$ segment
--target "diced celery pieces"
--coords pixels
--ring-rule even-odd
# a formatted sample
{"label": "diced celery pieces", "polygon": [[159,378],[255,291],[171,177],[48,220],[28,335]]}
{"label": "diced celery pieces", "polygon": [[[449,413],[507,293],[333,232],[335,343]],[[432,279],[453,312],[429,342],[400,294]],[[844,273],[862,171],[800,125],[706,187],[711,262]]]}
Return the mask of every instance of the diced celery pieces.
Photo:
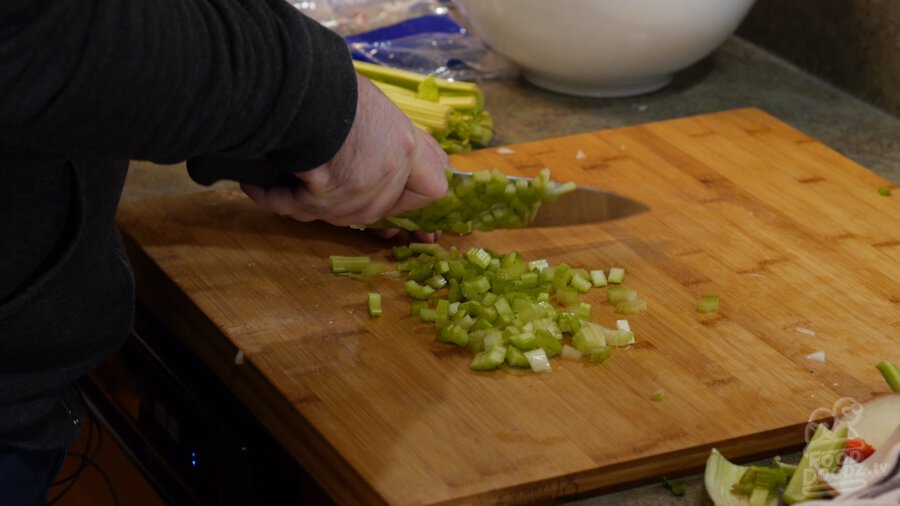
{"label": "diced celery pieces", "polygon": [[404,285],[406,292],[410,297],[416,300],[426,300],[436,291],[428,285],[420,285],[415,281],[410,279],[405,282]]}
{"label": "diced celery pieces", "polygon": [[548,357],[554,357],[560,354],[562,350],[562,341],[554,336],[549,330],[543,329],[539,329],[535,331],[535,333],[537,346],[545,351]]}
{"label": "diced celery pieces", "polygon": [[621,301],[616,304],[616,312],[620,314],[633,314],[638,313],[643,311],[647,309],[647,304],[646,300],[638,299],[637,300],[627,301]]}
{"label": "diced celery pieces", "polygon": [[368,295],[368,311],[369,315],[373,317],[377,317],[382,315],[382,298],[380,294],[375,292],[370,292]]}
{"label": "diced celery pieces", "polygon": [[602,328],[598,325],[590,322],[586,322],[574,335],[572,339],[572,346],[583,353],[589,353],[593,350],[607,346]]}
{"label": "diced celery pieces", "polygon": [[580,293],[584,293],[588,292],[593,285],[589,279],[579,274],[575,274],[572,278],[570,282],[571,287],[578,291]]}
{"label": "diced celery pieces", "polygon": [[425,323],[433,323],[436,321],[437,315],[435,308],[426,307],[422,307],[419,312],[419,316],[421,321]]}
{"label": "diced celery pieces", "polygon": [[410,316],[419,316],[422,308],[427,307],[427,301],[417,301],[413,300],[410,305]]}
{"label": "diced celery pieces", "polygon": [[530,272],[536,270],[540,272],[549,267],[549,262],[545,259],[531,261],[527,263],[527,267]]}
{"label": "diced celery pieces", "polygon": [[718,311],[720,301],[718,296],[714,295],[708,295],[700,298],[698,305],[698,310],[702,312],[713,312]]}
{"label": "diced celery pieces", "polygon": [[496,345],[476,354],[470,365],[470,369],[483,371],[496,369],[498,367],[505,361],[507,351],[505,346],[501,345]]}
{"label": "diced celery pieces", "polygon": [[336,274],[341,273],[359,273],[372,260],[366,256],[342,256],[334,255],[330,257],[331,272]]}
{"label": "diced celery pieces", "polygon": [[399,245],[392,248],[394,258],[398,261],[402,261],[408,259],[412,254],[410,247],[406,245]]}
{"label": "diced celery pieces", "polygon": [[625,272],[625,268],[616,267],[612,267],[607,278],[609,283],[619,284],[624,282]]}
{"label": "diced celery pieces", "polygon": [[635,343],[634,335],[633,332],[620,329],[608,329],[604,328],[603,332],[605,340],[608,345],[619,347],[627,346]]}
{"label": "diced celery pieces", "polygon": [[594,287],[602,287],[607,286],[608,282],[604,270],[591,270],[590,272],[591,282]]}
{"label": "diced celery pieces", "polygon": [[436,290],[440,289],[447,285],[447,281],[441,274],[437,274],[424,281],[428,286]]}
{"label": "diced celery pieces", "polygon": [[657,389],[651,394],[650,398],[651,400],[656,402],[660,402],[664,400],[665,393],[663,389]]}
{"label": "diced celery pieces", "polygon": [[556,295],[556,299],[562,306],[572,306],[580,302],[579,296],[579,292],[576,288],[569,286],[563,286],[556,290],[555,295]]}
{"label": "diced celery pieces", "polygon": [[545,351],[540,348],[530,350],[524,353],[530,364],[531,368],[534,372],[552,372],[552,368],[548,357]]}
{"label": "diced celery pieces", "polygon": [[524,368],[530,368],[530,364],[523,351],[514,346],[508,346],[505,359],[507,364],[511,367]]}
{"label": "diced celery pieces", "polygon": [[607,346],[601,346],[601,347],[592,349],[588,352],[588,356],[590,361],[594,363],[598,363],[602,362],[608,358],[611,354],[613,349]]}
{"label": "diced celery pieces", "polygon": [[513,334],[509,338],[510,343],[517,348],[523,351],[526,351],[534,349],[538,347],[538,340],[536,335],[532,332],[522,332]]}
{"label": "diced celery pieces", "polygon": [[615,286],[608,286],[607,291],[608,301],[613,304],[625,301],[632,301],[636,300],[638,295],[636,291],[623,285],[617,285]]}
{"label": "diced celery pieces", "polygon": [[453,323],[448,323],[441,328],[441,329],[438,333],[437,340],[441,342],[450,343],[465,347],[468,342],[468,332],[457,324]]}
{"label": "diced celery pieces", "polygon": [[481,248],[471,248],[466,254],[467,259],[473,264],[477,266],[482,269],[486,269],[490,263],[491,259],[491,256],[488,252]]}

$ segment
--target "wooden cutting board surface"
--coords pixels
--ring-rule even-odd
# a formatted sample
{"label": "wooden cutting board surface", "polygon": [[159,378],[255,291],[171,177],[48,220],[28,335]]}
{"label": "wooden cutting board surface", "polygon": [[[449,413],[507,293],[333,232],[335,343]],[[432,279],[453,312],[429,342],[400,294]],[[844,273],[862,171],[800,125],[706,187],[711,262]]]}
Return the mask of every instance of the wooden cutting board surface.
{"label": "wooden cutting board surface", "polygon": [[[810,414],[846,396],[861,401],[886,388],[874,365],[885,358],[900,363],[900,195],[880,196],[876,188],[891,183],[756,108],[732,111],[509,146],[510,154],[488,149],[452,158],[453,166],[465,171],[497,167],[508,174],[530,176],[549,166],[554,179],[609,189],[647,203],[651,212],[601,225],[503,231],[442,238],[443,246],[479,246],[584,268],[625,267],[627,281],[649,304],[646,311],[628,318],[639,342],[599,365],[553,360],[553,373],[471,372],[468,352],[435,342],[433,329],[407,314],[409,305],[397,278],[367,283],[329,274],[328,255],[365,255],[388,260],[392,243],[352,230],[292,222],[260,211],[233,189],[124,204],[118,217],[133,257],[140,295],[174,327],[330,493],[341,502],[370,504],[515,503],[551,500],[700,469],[712,446],[734,459],[800,446]],[[600,289],[582,298],[593,305],[593,321],[613,327],[617,318]],[[384,294],[385,316],[372,320],[365,311],[368,290]],[[697,300],[708,293],[722,297],[718,313],[698,313]],[[826,354],[825,364],[805,358],[818,350]],[[649,399],[658,388],[666,393],[661,403]],[[234,364],[239,350],[244,364]]]}

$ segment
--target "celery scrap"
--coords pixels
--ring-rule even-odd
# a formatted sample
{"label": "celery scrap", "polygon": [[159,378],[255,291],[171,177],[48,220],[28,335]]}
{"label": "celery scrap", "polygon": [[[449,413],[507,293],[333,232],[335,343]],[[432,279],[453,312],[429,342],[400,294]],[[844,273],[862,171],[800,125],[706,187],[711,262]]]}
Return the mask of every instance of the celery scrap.
{"label": "celery scrap", "polygon": [[663,478],[664,485],[667,487],[674,496],[680,497],[684,496],[686,491],[684,483],[680,480]]}
{"label": "celery scrap", "polygon": [[875,366],[883,376],[889,387],[894,392],[900,392],[900,369],[896,365],[889,361],[881,361]]}
{"label": "celery scrap", "polygon": [[382,298],[380,294],[373,292],[368,293],[368,311],[369,315],[373,317],[377,317],[382,315]]}
{"label": "celery scrap", "polygon": [[699,301],[698,306],[698,310],[702,312],[713,312],[718,311],[719,307],[719,297],[715,295],[709,295],[701,297]]}

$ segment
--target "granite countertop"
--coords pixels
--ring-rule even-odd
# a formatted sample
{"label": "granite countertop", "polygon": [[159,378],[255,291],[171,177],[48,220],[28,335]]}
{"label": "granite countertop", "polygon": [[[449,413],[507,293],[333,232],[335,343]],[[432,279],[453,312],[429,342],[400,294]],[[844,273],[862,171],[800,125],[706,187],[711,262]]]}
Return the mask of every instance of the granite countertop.
{"label": "granite countertop", "polygon": [[[640,97],[613,99],[593,99],[564,96],[541,90],[517,78],[481,82],[487,107],[493,117],[497,134],[492,145],[503,145],[744,107],[757,106],[900,186],[900,119],[862,101],[737,37],[731,37],[710,57],[676,76],[672,84],[660,92]],[[189,180],[182,165],[161,166],[143,162],[133,162],[123,196],[125,201],[160,195],[194,192],[206,189]],[[674,497],[659,483],[614,492],[570,503],[582,506],[595,506],[619,504],[686,505],[711,504],[703,488],[701,475],[683,478],[688,491],[684,497]],[[790,462],[797,454],[784,457]]]}

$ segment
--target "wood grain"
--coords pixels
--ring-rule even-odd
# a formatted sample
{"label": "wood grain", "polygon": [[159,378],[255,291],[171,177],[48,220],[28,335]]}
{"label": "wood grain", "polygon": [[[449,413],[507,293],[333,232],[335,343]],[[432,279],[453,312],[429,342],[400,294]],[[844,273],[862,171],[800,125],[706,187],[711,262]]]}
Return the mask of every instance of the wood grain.
{"label": "wood grain", "polygon": [[[392,244],[359,232],[315,224],[302,224],[265,214],[232,190],[147,200],[122,206],[119,218],[135,267],[140,296],[167,320],[339,502],[364,504],[515,503],[548,501],[700,468],[712,446],[734,459],[801,446],[809,414],[846,396],[862,401],[887,388],[873,366],[881,359],[900,361],[900,198],[879,196],[876,187],[890,183],[758,109],[744,109],[510,146],[512,155],[488,149],[452,158],[461,171],[496,167],[511,175],[531,176],[550,166],[554,179],[605,188],[650,204],[651,212],[606,224],[491,232],[441,239],[444,245],[488,247],[585,268],[625,267],[628,284],[649,301],[648,310],[629,318],[639,343],[600,365],[555,361],[552,374],[471,373],[468,353],[434,342],[434,331],[407,315],[408,304],[397,279],[382,279],[369,284],[328,274],[328,255],[366,255],[387,260]],[[617,317],[597,289],[584,298],[594,306],[593,320],[611,326]],[[373,320],[365,313],[366,292],[383,293],[385,315]],[[697,301],[704,294],[719,294],[723,304],[716,314],[697,313]],[[826,352],[826,364],[804,358],[817,350]],[[652,391],[664,389],[664,402],[650,401]],[[245,355],[243,366],[232,362],[238,349]]]}

